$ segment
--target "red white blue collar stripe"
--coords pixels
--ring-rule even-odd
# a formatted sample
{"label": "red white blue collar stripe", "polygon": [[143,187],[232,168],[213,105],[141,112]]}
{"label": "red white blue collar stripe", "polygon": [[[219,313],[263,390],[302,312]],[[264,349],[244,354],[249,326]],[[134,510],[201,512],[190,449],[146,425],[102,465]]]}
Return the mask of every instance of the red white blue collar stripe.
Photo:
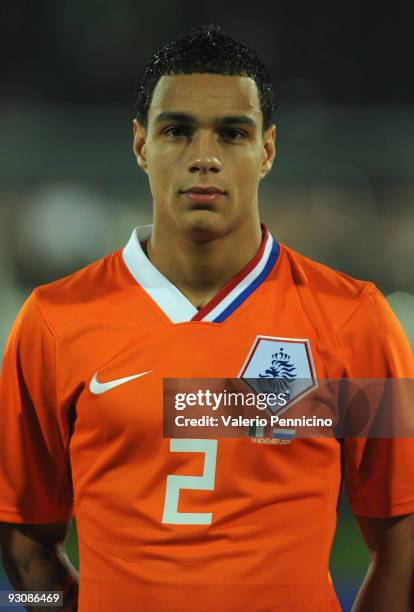
{"label": "red white blue collar stripe", "polygon": [[199,311],[193,316],[192,320],[208,321],[213,322],[222,322],[230,316],[265,280],[273,268],[277,260],[279,250],[277,242],[273,238],[265,226],[262,226],[263,232],[262,242],[259,250],[255,257],[251,260],[239,274],[234,277]]}

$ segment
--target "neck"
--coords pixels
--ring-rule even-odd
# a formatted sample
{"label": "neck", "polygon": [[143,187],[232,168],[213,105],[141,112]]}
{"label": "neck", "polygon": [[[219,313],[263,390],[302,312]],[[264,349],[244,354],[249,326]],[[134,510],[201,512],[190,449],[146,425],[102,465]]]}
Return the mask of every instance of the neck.
{"label": "neck", "polygon": [[262,237],[258,216],[253,222],[242,223],[227,234],[203,241],[195,240],[177,232],[170,226],[155,222],[151,238],[147,245],[148,256],[157,269],[166,277],[198,308],[202,306],[210,300],[227,281],[240,272],[256,254],[260,246]]}

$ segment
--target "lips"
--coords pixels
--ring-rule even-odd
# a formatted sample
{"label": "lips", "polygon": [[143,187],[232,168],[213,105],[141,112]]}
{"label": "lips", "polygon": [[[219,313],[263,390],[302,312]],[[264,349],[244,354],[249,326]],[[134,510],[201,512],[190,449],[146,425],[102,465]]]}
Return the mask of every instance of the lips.
{"label": "lips", "polygon": [[194,186],[185,191],[185,193],[191,192],[194,193],[217,193],[224,194],[223,190],[220,189],[214,186],[202,187],[204,186]]}
{"label": "lips", "polygon": [[224,195],[224,191],[214,186],[203,187],[199,186],[195,186],[188,189],[183,192],[186,195],[194,202],[204,202],[211,203],[217,200],[220,196]]}

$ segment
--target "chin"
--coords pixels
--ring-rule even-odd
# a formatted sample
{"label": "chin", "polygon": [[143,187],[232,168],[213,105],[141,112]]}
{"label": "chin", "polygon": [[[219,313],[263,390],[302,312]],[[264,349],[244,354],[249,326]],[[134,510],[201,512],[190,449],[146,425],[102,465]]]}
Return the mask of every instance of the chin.
{"label": "chin", "polygon": [[216,213],[210,210],[196,210],[187,215],[186,216],[182,223],[180,223],[183,232],[193,239],[204,240],[210,240],[222,234],[225,230],[225,226],[224,219]]}

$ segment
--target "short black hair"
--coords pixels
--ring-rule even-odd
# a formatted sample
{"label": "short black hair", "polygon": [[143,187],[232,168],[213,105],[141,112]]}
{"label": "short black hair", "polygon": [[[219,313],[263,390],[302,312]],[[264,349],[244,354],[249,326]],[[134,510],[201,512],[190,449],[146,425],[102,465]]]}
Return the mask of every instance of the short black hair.
{"label": "short black hair", "polygon": [[236,40],[224,32],[220,26],[210,24],[202,26],[190,32],[167,44],[152,57],[145,67],[139,80],[136,101],[136,108],[137,118],[142,125],[147,126],[148,112],[156,84],[163,75],[209,73],[233,76],[247,76],[254,80],[258,89],[260,105],[263,116],[263,130],[271,125],[274,106],[274,97],[270,74],[264,63],[260,60],[255,49],[242,42]]}

